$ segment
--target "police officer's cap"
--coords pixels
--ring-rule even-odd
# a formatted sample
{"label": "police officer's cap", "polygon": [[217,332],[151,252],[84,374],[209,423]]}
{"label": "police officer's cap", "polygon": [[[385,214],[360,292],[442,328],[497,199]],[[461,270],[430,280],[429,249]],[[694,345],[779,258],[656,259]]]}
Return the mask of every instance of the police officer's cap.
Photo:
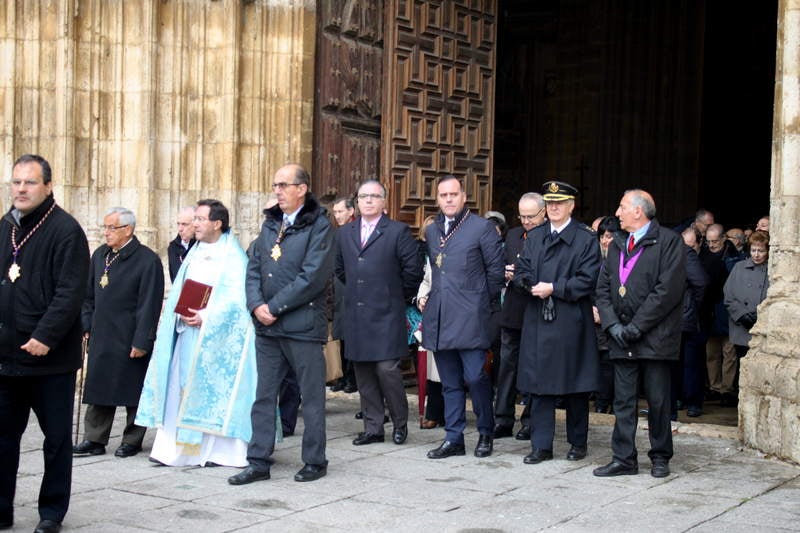
{"label": "police officer's cap", "polygon": [[567,183],[559,181],[548,181],[543,184],[542,189],[542,196],[545,201],[562,201],[574,199],[578,192],[576,188]]}

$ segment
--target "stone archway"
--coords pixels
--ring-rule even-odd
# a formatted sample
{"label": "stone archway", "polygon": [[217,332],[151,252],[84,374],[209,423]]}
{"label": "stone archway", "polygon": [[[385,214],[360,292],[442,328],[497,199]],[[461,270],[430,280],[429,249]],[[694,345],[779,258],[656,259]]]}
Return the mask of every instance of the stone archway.
{"label": "stone archway", "polygon": [[760,306],[749,353],[741,362],[739,426],[744,444],[785,459],[800,462],[800,332],[797,328],[800,308],[800,126],[800,6],[786,0],[781,0],[779,8],[772,157],[770,246],[769,269],[770,286],[767,298]]}

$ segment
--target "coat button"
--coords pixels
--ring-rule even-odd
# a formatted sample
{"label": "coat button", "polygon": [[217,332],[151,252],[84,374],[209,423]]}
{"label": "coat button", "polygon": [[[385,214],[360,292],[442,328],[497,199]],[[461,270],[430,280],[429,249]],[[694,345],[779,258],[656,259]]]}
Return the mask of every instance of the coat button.
{"label": "coat button", "polygon": [[272,277],[272,273],[270,273],[269,272],[268,277]]}

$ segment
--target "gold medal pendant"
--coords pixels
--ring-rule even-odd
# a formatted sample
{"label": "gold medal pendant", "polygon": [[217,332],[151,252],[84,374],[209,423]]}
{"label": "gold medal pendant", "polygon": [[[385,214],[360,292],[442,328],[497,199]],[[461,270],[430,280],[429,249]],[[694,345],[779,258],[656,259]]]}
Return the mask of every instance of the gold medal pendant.
{"label": "gold medal pendant", "polygon": [[18,264],[15,261],[10,267],[8,273],[9,278],[12,283],[16,281],[21,275],[21,270]]}
{"label": "gold medal pendant", "polygon": [[618,290],[618,293],[620,297],[625,297],[626,293],[626,287],[623,285],[621,285]]}
{"label": "gold medal pendant", "polygon": [[444,257],[442,253],[439,253],[436,258],[435,261],[437,267],[441,269],[443,263],[443,259]]}
{"label": "gold medal pendant", "polygon": [[108,277],[106,273],[104,273],[101,277],[99,283],[100,288],[104,288],[108,285],[109,281]]}
{"label": "gold medal pendant", "polygon": [[281,257],[282,253],[280,246],[277,244],[275,244],[272,249],[271,252],[271,256],[273,260],[277,261]]}

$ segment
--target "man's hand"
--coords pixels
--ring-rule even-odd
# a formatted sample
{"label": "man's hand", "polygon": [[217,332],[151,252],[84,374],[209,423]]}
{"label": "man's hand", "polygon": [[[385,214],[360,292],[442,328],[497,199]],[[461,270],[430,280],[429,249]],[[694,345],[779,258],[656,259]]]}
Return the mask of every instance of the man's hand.
{"label": "man's hand", "polygon": [[592,306],[593,317],[595,324],[600,324],[601,322],[598,309],[596,306]]}
{"label": "man's hand", "polygon": [[254,309],[253,313],[257,320],[263,324],[267,326],[272,325],[277,319],[277,317],[271,314],[267,304],[263,304]]}
{"label": "man's hand", "polygon": [[202,324],[202,319],[197,309],[188,308],[188,311],[192,314],[186,315],[179,315],[184,323],[189,326],[194,327],[200,327]]}
{"label": "man's hand", "polygon": [[633,323],[629,323],[623,327],[622,332],[622,336],[628,343],[632,343],[636,342],[641,339],[642,333]]}
{"label": "man's hand", "polygon": [[552,295],[553,291],[553,283],[539,282],[531,288],[531,294],[542,299],[545,299]]}
{"label": "man's hand", "polygon": [[424,296],[417,299],[417,306],[420,312],[424,312],[425,306],[427,302],[428,298],[428,296]]}
{"label": "man's hand", "polygon": [[133,359],[138,358],[145,356],[147,352],[143,350],[133,347],[132,346],[131,351],[129,357]]}
{"label": "man's hand", "polygon": [[623,335],[623,327],[620,323],[615,323],[607,329],[608,335],[613,339],[624,349],[628,349],[628,344]]}
{"label": "man's hand", "polygon": [[43,356],[48,354],[50,347],[33,338],[32,337],[29,341],[22,345],[21,348],[29,353],[34,356]]}
{"label": "man's hand", "polygon": [[505,266],[505,281],[509,281],[513,280],[514,276],[515,266],[514,264],[510,264]]}

